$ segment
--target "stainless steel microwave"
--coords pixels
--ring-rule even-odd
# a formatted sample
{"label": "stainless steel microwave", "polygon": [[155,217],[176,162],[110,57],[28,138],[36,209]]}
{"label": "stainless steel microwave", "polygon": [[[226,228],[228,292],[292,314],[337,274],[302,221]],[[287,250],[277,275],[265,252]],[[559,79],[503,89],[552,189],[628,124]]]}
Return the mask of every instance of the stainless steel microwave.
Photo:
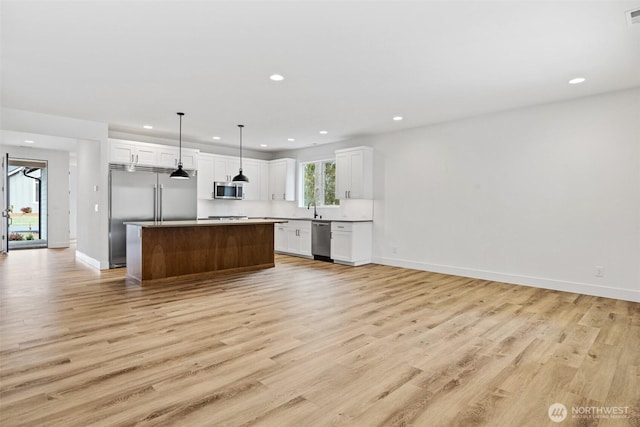
{"label": "stainless steel microwave", "polygon": [[215,181],[214,186],[213,199],[232,199],[239,200],[243,199],[244,195],[243,190],[243,184],[240,182],[223,182]]}

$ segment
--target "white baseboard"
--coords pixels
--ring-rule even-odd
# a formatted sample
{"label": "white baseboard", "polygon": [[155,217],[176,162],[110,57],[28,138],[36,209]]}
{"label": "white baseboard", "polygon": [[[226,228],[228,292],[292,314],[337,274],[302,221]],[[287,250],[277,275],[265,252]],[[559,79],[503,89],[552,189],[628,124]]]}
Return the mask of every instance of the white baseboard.
{"label": "white baseboard", "polygon": [[560,291],[617,299],[635,302],[640,302],[640,290],[634,290],[559,280],[529,276],[518,275],[489,271],[471,269],[453,266],[432,264],[391,258],[377,257],[373,257],[372,262],[385,265],[408,268],[426,271],[474,278],[512,284],[529,286]]}
{"label": "white baseboard", "polygon": [[76,250],[76,259],[93,267],[100,270],[108,269],[108,266],[103,266],[101,262],[81,252]]}

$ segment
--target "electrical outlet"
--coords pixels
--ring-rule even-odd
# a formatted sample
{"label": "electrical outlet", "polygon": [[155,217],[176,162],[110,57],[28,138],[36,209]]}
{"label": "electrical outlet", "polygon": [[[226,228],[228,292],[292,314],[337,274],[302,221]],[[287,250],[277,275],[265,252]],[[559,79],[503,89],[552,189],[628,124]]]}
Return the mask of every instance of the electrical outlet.
{"label": "electrical outlet", "polygon": [[604,277],[604,267],[602,266],[595,266],[595,276],[598,277]]}

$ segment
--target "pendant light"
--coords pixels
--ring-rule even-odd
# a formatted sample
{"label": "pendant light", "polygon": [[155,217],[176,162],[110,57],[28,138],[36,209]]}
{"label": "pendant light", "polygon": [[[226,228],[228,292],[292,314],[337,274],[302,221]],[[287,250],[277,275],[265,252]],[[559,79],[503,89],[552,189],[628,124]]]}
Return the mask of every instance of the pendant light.
{"label": "pendant light", "polygon": [[248,184],[249,180],[248,177],[243,174],[242,163],[242,130],[244,126],[240,124],[236,126],[238,126],[240,130],[240,163],[239,174],[234,177],[233,177],[232,181],[237,182],[247,182]]}
{"label": "pendant light", "polygon": [[181,138],[182,118],[185,113],[179,112],[177,114],[179,117],[180,122],[179,139],[179,157],[178,168],[170,174],[170,178],[179,179],[189,179],[189,174],[183,169],[183,165],[181,159]]}

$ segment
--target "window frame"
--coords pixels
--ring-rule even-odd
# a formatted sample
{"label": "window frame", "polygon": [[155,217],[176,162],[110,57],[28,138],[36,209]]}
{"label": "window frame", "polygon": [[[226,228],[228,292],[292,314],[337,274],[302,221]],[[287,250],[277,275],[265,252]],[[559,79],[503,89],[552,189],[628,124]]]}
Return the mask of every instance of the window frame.
{"label": "window frame", "polygon": [[330,158],[328,159],[324,159],[312,161],[300,162],[299,165],[300,165],[298,177],[299,183],[299,198],[298,196],[299,203],[299,207],[308,207],[305,203],[305,178],[306,166],[310,164],[316,164],[316,169],[314,175],[314,189],[317,193],[315,194],[322,194],[322,200],[319,202],[316,197],[317,208],[339,208],[340,204],[340,200],[337,198],[334,199],[336,203],[329,205],[325,204],[325,180],[321,179],[320,186],[318,186],[318,178],[324,178],[325,164],[331,163],[335,166],[336,162],[336,158]]}

